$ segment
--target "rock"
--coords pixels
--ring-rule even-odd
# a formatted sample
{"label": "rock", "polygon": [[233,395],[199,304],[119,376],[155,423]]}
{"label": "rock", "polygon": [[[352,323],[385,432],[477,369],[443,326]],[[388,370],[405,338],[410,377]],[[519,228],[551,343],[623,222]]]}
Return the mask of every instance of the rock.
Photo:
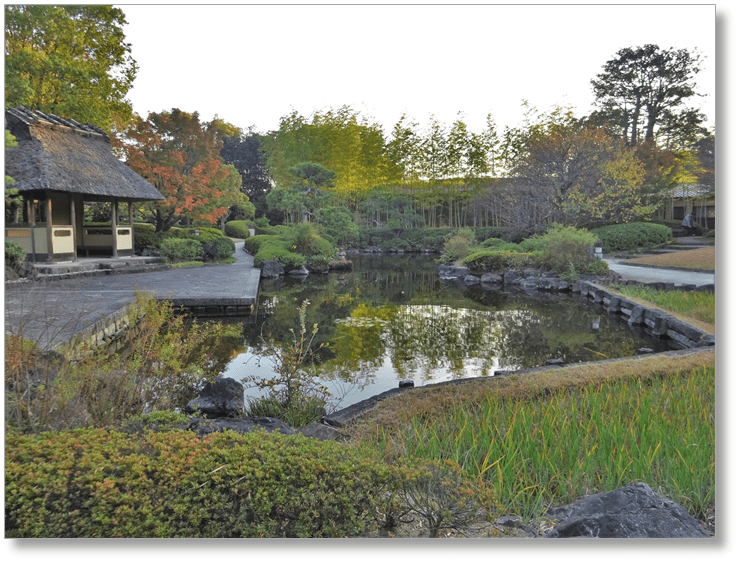
{"label": "rock", "polygon": [[197,397],[189,402],[183,410],[190,415],[200,411],[207,419],[222,418],[231,418],[240,416],[244,409],[244,390],[242,384],[231,378],[220,378],[211,383],[207,383]]}
{"label": "rock", "polygon": [[469,268],[460,266],[441,264],[438,269],[438,274],[441,279],[455,279],[453,278],[464,279],[470,273]]}
{"label": "rock", "polygon": [[469,274],[471,275],[466,275],[464,278],[464,283],[469,286],[471,285],[475,285],[480,284],[480,278],[474,275]]}
{"label": "rock", "polygon": [[480,281],[484,284],[488,284],[495,285],[503,283],[503,278],[501,275],[494,273],[486,273],[482,275]]}
{"label": "rock", "polygon": [[309,275],[310,271],[304,266],[300,266],[300,267],[289,270],[287,274],[290,276],[298,277],[305,276]]}
{"label": "rock", "polygon": [[276,278],[281,276],[285,273],[284,269],[278,262],[271,260],[266,260],[262,262],[261,273],[261,278]]}
{"label": "rock", "polygon": [[307,437],[315,438],[322,441],[329,440],[336,440],[340,434],[339,430],[329,425],[318,422],[314,422],[300,429],[299,432]]}
{"label": "rock", "polygon": [[566,366],[564,360],[556,358],[552,359],[547,359],[545,363],[548,366],[554,366],[562,367]]}
{"label": "rock", "polygon": [[413,380],[403,380],[399,381],[399,388],[413,388],[415,384]]}
{"label": "rock", "polygon": [[586,497],[570,505],[557,508],[550,508],[547,512],[547,517],[558,521],[545,538],[594,537],[601,538],[707,538],[698,521],[690,515],[684,507],[656,493],[645,483],[635,483],[616,490]]}
{"label": "rock", "polygon": [[222,432],[229,430],[243,434],[259,429],[275,432],[276,431],[288,435],[296,434],[298,432],[278,419],[266,417],[252,418],[222,418],[216,419],[192,418],[186,429],[202,436],[213,433]]}
{"label": "rock", "polygon": [[511,270],[505,272],[503,276],[504,284],[507,285],[516,284],[520,284],[521,280],[521,275],[516,271]]}

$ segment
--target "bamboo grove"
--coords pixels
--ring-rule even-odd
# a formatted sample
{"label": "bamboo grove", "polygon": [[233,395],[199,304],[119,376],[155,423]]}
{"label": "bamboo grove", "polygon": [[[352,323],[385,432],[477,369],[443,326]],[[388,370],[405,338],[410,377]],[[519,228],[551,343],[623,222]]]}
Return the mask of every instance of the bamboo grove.
{"label": "bamboo grove", "polygon": [[[261,136],[261,152],[274,185],[267,200],[273,218],[288,223],[311,219],[320,208],[339,206],[349,209],[364,227],[383,226],[392,228],[481,226],[508,227],[526,234],[557,220],[583,226],[637,220],[652,215],[664,193],[678,183],[694,181],[705,172],[696,149],[688,146],[680,150],[661,147],[658,138],[631,148],[618,135],[592,118],[575,118],[572,108],[558,106],[544,114],[524,103],[525,115],[521,126],[499,130],[490,113],[482,130],[473,131],[465,124],[462,112],[450,126],[440,122],[432,113],[425,127],[403,114],[388,135],[382,127],[349,106],[315,112],[308,118],[294,111],[281,119],[278,130]],[[326,169],[311,179],[304,172],[306,162]]]}

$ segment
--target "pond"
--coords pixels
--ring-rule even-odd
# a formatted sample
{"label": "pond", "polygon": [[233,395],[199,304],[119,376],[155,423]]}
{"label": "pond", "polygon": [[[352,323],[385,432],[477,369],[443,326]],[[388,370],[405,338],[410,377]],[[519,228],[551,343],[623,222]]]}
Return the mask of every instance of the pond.
{"label": "pond", "polygon": [[[648,336],[644,330],[609,316],[604,309],[588,303],[586,299],[565,293],[490,291],[478,286],[468,286],[439,279],[435,258],[423,255],[351,255],[354,271],[262,282],[256,317],[244,323],[244,347],[234,350],[222,376],[241,380],[250,375],[269,377],[272,370],[268,358],[258,362],[258,352],[262,347],[261,336],[281,343],[291,341],[290,329],[298,330],[298,306],[308,299],[306,323],[309,328],[316,322],[319,329],[313,344],[325,343],[316,366],[322,382],[328,387],[340,409],[396,386],[403,380],[413,380],[415,386],[468,377],[493,376],[495,372],[542,366],[549,359],[563,359],[567,364],[636,355],[639,348],[649,347],[659,352],[668,349],[664,342]],[[245,388],[246,399],[262,395],[257,388]]]}

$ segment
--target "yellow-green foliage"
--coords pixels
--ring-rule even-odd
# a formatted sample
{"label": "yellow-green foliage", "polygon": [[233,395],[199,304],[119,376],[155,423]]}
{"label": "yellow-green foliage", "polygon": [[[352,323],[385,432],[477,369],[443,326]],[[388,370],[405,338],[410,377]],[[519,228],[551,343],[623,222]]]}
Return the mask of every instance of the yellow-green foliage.
{"label": "yellow-green foliage", "polygon": [[394,496],[411,473],[381,463],[371,451],[349,447],[335,442],[321,442],[299,435],[287,436],[259,431],[244,435],[229,432],[212,434],[202,439],[186,431],[149,432],[138,435],[89,429],[30,435],[6,435],[5,459],[6,477],[6,537],[73,538],[102,537],[172,538],[187,537],[334,537],[355,536],[377,527],[377,519],[390,509]]}

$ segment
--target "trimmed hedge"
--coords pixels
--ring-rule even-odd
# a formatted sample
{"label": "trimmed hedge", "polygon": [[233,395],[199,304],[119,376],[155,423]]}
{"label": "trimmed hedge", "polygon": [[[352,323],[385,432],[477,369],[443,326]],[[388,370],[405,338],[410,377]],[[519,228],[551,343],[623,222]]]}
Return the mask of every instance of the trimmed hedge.
{"label": "trimmed hedge", "polygon": [[306,264],[306,257],[300,254],[292,252],[287,249],[285,240],[280,235],[256,235],[245,240],[245,247],[248,252],[254,255],[254,267],[261,267],[262,263],[269,260],[277,261],[283,268],[288,269],[297,268]]}
{"label": "trimmed hedge", "polygon": [[58,538],[121,537],[135,538],[236,537],[336,537],[357,536],[375,528],[381,513],[386,512],[409,472],[384,464],[370,449],[351,447],[335,442],[322,442],[299,435],[288,436],[260,431],[242,435],[231,432],[215,433],[203,438],[187,431],[144,432],[136,436],[98,428],[31,435],[6,434],[5,461],[5,538]]}
{"label": "trimmed hedge", "polygon": [[514,252],[502,250],[480,250],[472,253],[461,260],[461,264],[469,268],[471,272],[476,273],[486,273],[485,272],[536,265],[540,258],[540,254],[525,252]]}
{"label": "trimmed hedge", "polygon": [[214,241],[215,247],[217,253],[216,258],[218,260],[226,259],[232,257],[235,251],[235,243],[230,238],[224,237],[220,237]]}
{"label": "trimmed hedge", "polygon": [[191,261],[203,257],[203,249],[202,245],[199,241],[194,239],[172,238],[166,238],[161,242],[160,249],[160,255],[169,263],[174,263],[187,261]]}
{"label": "trimmed hedge", "polygon": [[601,227],[594,229],[590,232],[595,234],[602,243],[604,253],[611,253],[621,251],[632,251],[642,248],[653,247],[667,242],[672,239],[672,230],[667,226],[652,223],[638,222]]}
{"label": "trimmed hedge", "polygon": [[229,221],[225,224],[225,231],[226,235],[234,238],[245,239],[250,238],[249,222],[244,220],[235,220]]}

